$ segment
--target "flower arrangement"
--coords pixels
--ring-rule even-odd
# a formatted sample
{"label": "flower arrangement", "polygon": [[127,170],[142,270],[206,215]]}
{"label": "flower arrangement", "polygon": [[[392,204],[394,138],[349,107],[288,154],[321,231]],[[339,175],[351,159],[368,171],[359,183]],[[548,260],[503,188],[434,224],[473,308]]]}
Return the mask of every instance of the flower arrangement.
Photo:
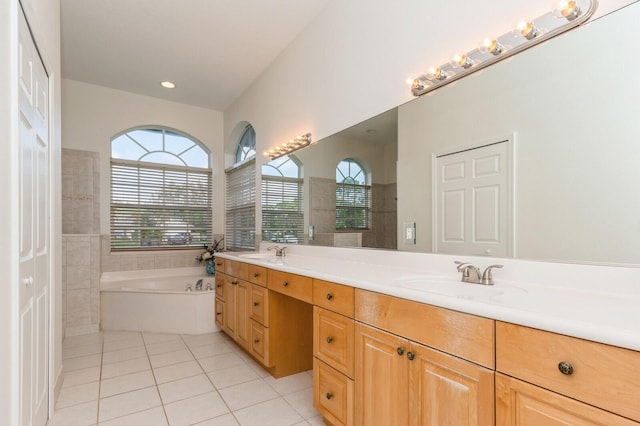
{"label": "flower arrangement", "polygon": [[199,256],[196,256],[196,260],[201,263],[214,258],[214,253],[219,252],[223,250],[221,244],[225,238],[218,240],[214,239],[213,244],[209,245]]}

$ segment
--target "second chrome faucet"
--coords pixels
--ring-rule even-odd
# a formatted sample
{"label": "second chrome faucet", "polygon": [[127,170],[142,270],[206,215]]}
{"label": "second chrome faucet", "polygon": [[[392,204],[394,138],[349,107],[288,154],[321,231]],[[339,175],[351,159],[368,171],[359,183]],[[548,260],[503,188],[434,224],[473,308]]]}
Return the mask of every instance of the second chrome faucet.
{"label": "second chrome faucet", "polygon": [[479,268],[469,263],[457,261],[453,262],[458,265],[457,270],[462,273],[461,281],[463,282],[480,284],[487,285],[494,285],[491,269],[498,268],[502,268],[504,265],[494,264],[489,266],[481,273]]}

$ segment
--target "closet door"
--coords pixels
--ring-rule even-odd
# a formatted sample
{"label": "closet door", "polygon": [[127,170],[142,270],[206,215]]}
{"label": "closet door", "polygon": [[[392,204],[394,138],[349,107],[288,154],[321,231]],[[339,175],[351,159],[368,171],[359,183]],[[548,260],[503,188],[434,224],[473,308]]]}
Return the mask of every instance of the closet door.
{"label": "closet door", "polygon": [[19,303],[19,323],[20,425],[44,425],[47,420],[48,408],[49,296],[49,240],[48,236],[49,208],[48,90],[48,77],[28,28],[25,18],[21,12],[19,20],[19,73],[19,196],[20,200],[19,255],[20,262],[18,287]]}

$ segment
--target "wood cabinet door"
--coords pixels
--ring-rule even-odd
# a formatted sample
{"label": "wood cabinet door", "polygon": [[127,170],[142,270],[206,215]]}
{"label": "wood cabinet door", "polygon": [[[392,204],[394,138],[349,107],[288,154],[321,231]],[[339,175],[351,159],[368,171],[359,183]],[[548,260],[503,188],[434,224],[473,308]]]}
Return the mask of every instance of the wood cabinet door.
{"label": "wood cabinet door", "polygon": [[409,363],[406,356],[409,346],[408,340],[357,322],[356,327],[356,358],[355,379],[356,389],[355,424],[364,426],[375,425],[407,425],[409,416],[408,381]]}
{"label": "wood cabinet door", "polygon": [[241,280],[237,280],[235,287],[235,300],[236,332],[235,337],[237,342],[242,346],[246,348],[250,348],[250,316],[251,312],[250,305],[250,285],[247,281]]}
{"label": "wood cabinet door", "polygon": [[409,361],[409,400],[410,424],[415,426],[444,425],[468,426],[494,425],[494,372],[470,362],[419,344],[411,342],[407,354]]}
{"label": "wood cabinet door", "polygon": [[259,286],[255,284],[251,284],[250,289],[250,299],[251,307],[250,305],[251,319],[256,321],[267,327],[269,326],[269,316],[267,290],[266,288]]}
{"label": "wood cabinet door", "polygon": [[563,426],[570,425],[593,426],[623,426],[638,425],[638,423],[572,399],[518,380],[496,372],[496,385],[495,389],[496,401],[496,426]]}
{"label": "wood cabinet door", "polygon": [[236,330],[235,287],[238,280],[236,278],[229,276],[224,276],[223,285],[223,299],[225,302],[225,306],[226,310],[223,316],[223,329],[230,337],[235,338]]}
{"label": "wood cabinet door", "polygon": [[219,298],[215,298],[215,321],[216,325],[222,329],[224,328],[225,308],[225,301]]}

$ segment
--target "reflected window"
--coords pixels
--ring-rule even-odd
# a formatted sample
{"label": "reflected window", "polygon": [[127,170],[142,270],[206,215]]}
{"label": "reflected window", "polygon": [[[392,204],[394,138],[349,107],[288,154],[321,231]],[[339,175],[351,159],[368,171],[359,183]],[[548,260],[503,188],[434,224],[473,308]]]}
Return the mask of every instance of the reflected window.
{"label": "reflected window", "polygon": [[262,241],[292,244],[302,243],[304,238],[303,182],[302,170],[297,159],[293,156],[283,156],[262,166]]}
{"label": "reflected window", "polygon": [[369,184],[367,174],[363,166],[353,159],[345,159],[340,162],[336,169],[336,230],[366,230],[370,229],[371,207],[371,187]]}
{"label": "reflected window", "polygon": [[226,180],[226,223],[225,248],[233,250],[255,250],[255,202],[256,198],[255,189],[256,172],[255,167],[256,143],[256,135],[252,125],[247,125],[241,134],[235,152],[235,161],[236,165],[225,172]]}
{"label": "reflected window", "polygon": [[141,128],[125,132],[113,138],[111,144],[111,250],[190,247],[207,245],[212,239],[212,175],[208,150],[199,142],[180,132],[163,128]]}

